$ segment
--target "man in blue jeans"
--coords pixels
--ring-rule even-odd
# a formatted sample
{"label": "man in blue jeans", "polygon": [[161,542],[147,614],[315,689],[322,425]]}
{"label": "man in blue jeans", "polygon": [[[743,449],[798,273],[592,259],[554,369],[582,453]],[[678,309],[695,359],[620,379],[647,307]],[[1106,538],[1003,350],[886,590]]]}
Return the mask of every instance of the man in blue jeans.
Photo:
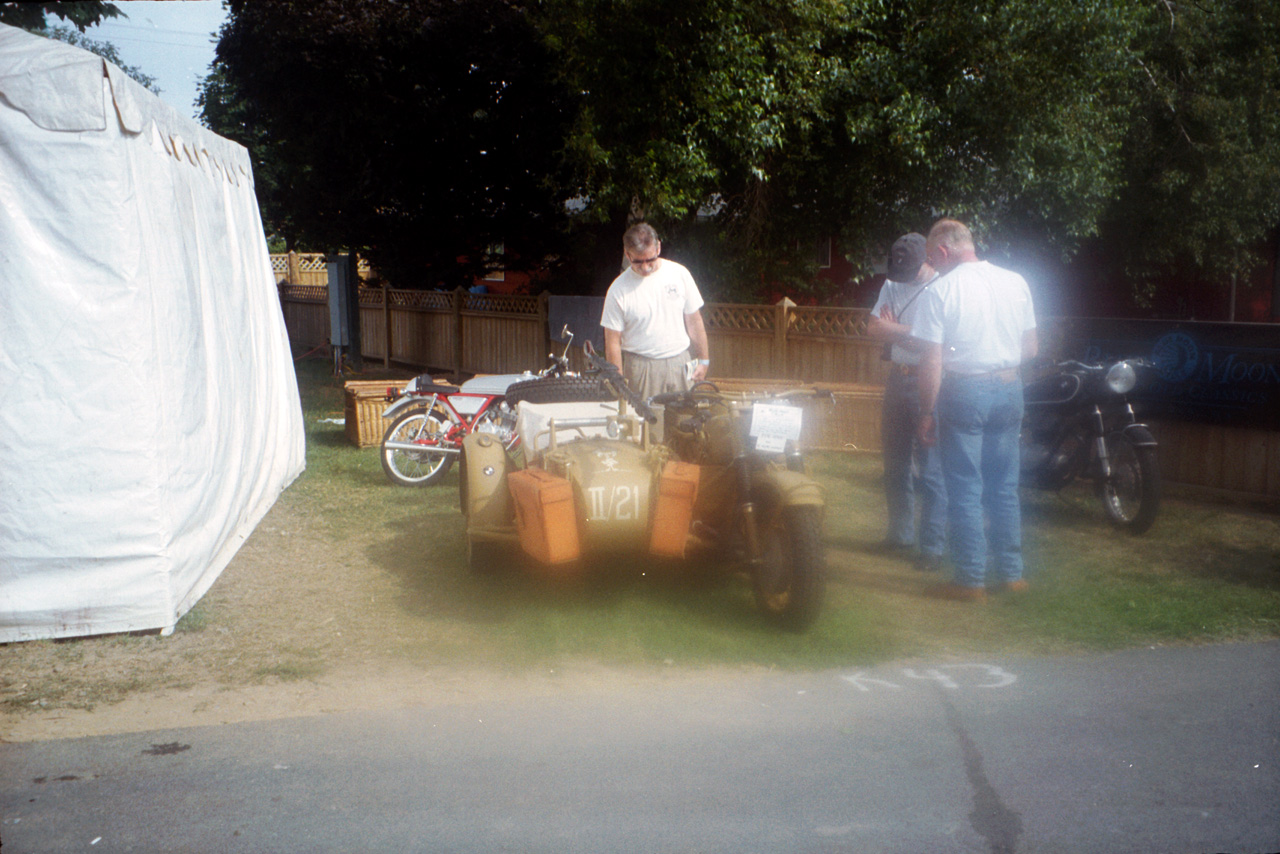
{"label": "man in blue jeans", "polygon": [[957,220],[943,219],[934,224],[927,241],[926,256],[941,277],[921,296],[912,334],[924,343],[919,376],[921,415],[919,438],[926,444],[939,444],[948,500],[949,543],[954,569],[954,581],[929,588],[930,595],[959,600],[985,599],[988,556],[998,590],[1024,591],[1019,494],[1019,436],[1023,410],[1022,384],[1018,366],[1037,355],[1038,343],[1032,301],[1027,283],[1020,275],[978,259],[970,230]]}
{"label": "man in blue jeans", "polygon": [[[918,366],[920,361],[919,342],[911,334],[921,295],[937,276],[925,259],[926,239],[919,233],[908,233],[897,239],[889,251],[886,280],[870,315],[867,334],[884,342],[890,365],[882,407],[881,433],[888,526],[885,549],[894,552],[906,552],[919,545],[914,565],[921,570],[941,569],[946,540],[946,497],[938,448],[923,446],[916,437],[919,420]],[[920,519],[917,539],[916,498],[920,498]]]}

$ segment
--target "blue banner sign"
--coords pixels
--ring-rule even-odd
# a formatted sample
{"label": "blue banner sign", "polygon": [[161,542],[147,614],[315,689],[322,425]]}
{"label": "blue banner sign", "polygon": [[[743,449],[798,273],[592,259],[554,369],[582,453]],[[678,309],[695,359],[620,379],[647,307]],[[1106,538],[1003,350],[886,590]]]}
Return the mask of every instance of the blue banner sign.
{"label": "blue banner sign", "polygon": [[1140,384],[1131,397],[1146,416],[1192,421],[1205,421],[1280,430],[1280,325],[1071,318],[1062,320],[1062,350],[1066,358],[1097,362],[1139,357],[1151,362],[1151,368],[1140,373]]}

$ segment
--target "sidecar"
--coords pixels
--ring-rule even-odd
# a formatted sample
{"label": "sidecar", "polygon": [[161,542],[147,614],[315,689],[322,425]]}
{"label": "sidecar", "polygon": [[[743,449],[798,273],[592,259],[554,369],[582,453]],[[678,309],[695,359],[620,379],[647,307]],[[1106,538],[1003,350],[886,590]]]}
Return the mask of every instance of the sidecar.
{"label": "sidecar", "polygon": [[576,573],[581,557],[623,552],[683,558],[697,489],[697,467],[673,459],[669,448],[655,441],[648,423],[616,402],[593,401],[541,403],[521,401],[518,406],[519,455],[512,454],[491,437],[476,433],[463,441],[460,501],[467,523],[468,564],[474,571],[489,571],[509,562],[516,548],[553,575]]}
{"label": "sidecar", "polygon": [[[804,629],[815,619],[823,599],[825,560],[820,531],[824,502],[820,485],[801,470],[782,461],[782,444],[775,449],[753,436],[754,449],[744,452],[739,434],[749,428],[740,407],[704,407],[698,402],[701,417],[694,418],[674,407],[650,420],[628,412],[623,401],[518,402],[519,456],[512,453],[490,435],[474,434],[463,441],[460,481],[461,508],[466,517],[467,559],[472,571],[485,572],[508,566],[521,554],[540,571],[560,578],[579,574],[585,559],[617,554],[642,555],[669,560],[687,557],[740,567],[749,574],[760,610],[784,629]],[[788,407],[773,407],[775,416]]]}

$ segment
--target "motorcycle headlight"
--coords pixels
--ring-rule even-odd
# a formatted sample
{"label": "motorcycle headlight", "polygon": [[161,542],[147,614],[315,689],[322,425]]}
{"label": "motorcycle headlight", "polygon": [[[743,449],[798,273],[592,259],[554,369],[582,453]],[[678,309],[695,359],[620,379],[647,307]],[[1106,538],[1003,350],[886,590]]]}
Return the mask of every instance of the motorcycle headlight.
{"label": "motorcycle headlight", "polygon": [[1111,392],[1121,395],[1126,394],[1134,388],[1137,379],[1136,372],[1131,364],[1127,361],[1120,361],[1111,366],[1105,375],[1105,383]]}

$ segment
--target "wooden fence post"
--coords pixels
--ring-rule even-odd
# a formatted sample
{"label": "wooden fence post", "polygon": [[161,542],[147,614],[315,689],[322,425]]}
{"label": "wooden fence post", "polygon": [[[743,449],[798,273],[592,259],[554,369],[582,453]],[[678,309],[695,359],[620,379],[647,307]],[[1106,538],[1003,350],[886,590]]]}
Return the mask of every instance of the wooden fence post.
{"label": "wooden fence post", "polygon": [[[541,330],[541,339],[543,342],[543,353],[550,352],[553,345],[552,339],[548,325],[548,304],[549,294],[545,289],[537,295],[537,315]],[[538,356],[540,361],[543,355],[541,352]]]}
{"label": "wooden fence post", "polygon": [[287,255],[286,278],[287,284],[294,285],[299,284],[300,279],[299,274],[297,252],[290,250]]}
{"label": "wooden fence post", "polygon": [[384,336],[384,368],[390,368],[392,348],[392,326],[390,316],[389,293],[389,283],[384,280],[382,283],[382,293]]}
{"label": "wooden fence post", "polygon": [[453,381],[456,385],[461,382],[462,366],[464,349],[463,330],[463,320],[462,311],[467,291],[464,287],[460,286],[454,290],[452,309],[454,317],[454,350]]}
{"label": "wooden fence post", "polygon": [[790,311],[796,304],[787,297],[783,297],[775,306],[775,343],[773,359],[774,378],[787,378],[787,341]]}

